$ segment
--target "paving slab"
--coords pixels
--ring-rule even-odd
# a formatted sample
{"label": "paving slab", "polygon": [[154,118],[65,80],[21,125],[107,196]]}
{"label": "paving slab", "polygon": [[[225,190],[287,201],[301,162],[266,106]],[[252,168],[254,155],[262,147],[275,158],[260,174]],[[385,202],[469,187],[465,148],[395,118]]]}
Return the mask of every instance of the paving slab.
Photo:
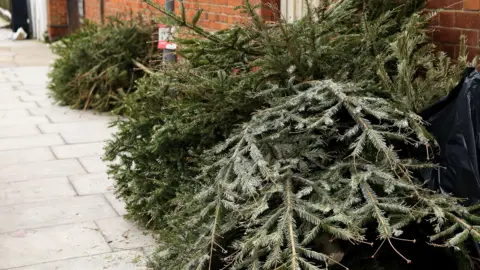
{"label": "paving slab", "polygon": [[114,251],[151,246],[155,244],[155,241],[152,235],[148,232],[144,230],[140,230],[135,224],[131,222],[126,220],[122,217],[116,217],[107,219],[97,220],[96,223],[101,232],[105,237],[110,246]]}
{"label": "paving slab", "polygon": [[49,95],[48,89],[45,88],[41,86],[31,87],[25,87],[20,86],[16,87],[17,91],[21,91],[26,92],[31,96],[36,97],[51,98]]}
{"label": "paving slab", "polygon": [[[10,54],[4,54],[4,58],[0,63],[1,66],[11,68],[21,68],[26,70],[30,67],[46,66],[52,63],[54,56],[51,51],[48,44],[46,44],[33,40],[14,41],[10,40],[1,40],[0,45],[0,50],[4,50]],[[1,31],[5,31],[5,29],[1,29]]]}
{"label": "paving slab", "polygon": [[0,234],[0,269],[6,269],[59,260],[86,256],[110,252],[111,250],[93,221],[74,224],[37,229],[23,230],[19,230],[9,233]]}
{"label": "paving slab", "polygon": [[0,139],[0,151],[4,150],[23,149],[36,147],[62,145],[65,144],[63,138],[58,134],[40,134],[42,135],[29,136],[25,136],[13,138],[8,138]]}
{"label": "paving slab", "polygon": [[39,96],[47,98],[49,98],[49,93],[48,86],[44,84],[32,85],[31,84],[29,85],[20,84],[20,85],[13,86],[15,90],[20,91],[24,91],[28,93],[33,96]]}
{"label": "paving slab", "polygon": [[39,100],[34,102],[41,108],[50,108],[54,107],[54,101],[52,100]]}
{"label": "paving slab", "polygon": [[114,118],[106,114],[96,114],[89,111],[84,112],[82,111],[75,111],[71,110],[67,115],[67,113],[61,114],[49,114],[48,117],[52,123],[67,123],[82,122],[96,120],[102,120],[106,122],[110,121]]}
{"label": "paving slab", "polygon": [[86,174],[70,176],[69,178],[72,184],[79,195],[85,195],[103,193],[114,192],[114,184],[113,180],[109,179],[107,173],[98,173],[96,174]]}
{"label": "paving slab", "polygon": [[[15,88],[21,85],[21,83],[19,82],[9,81],[5,82],[6,81],[2,82],[1,81],[2,89],[10,91],[13,90],[17,89]],[[1,69],[1,65],[0,67]]]}
{"label": "paving slab", "polygon": [[0,119],[0,128],[6,128],[10,126],[23,125],[35,125],[40,124],[49,123],[49,121],[47,117],[43,116],[26,116],[26,117],[6,118]]}
{"label": "paving slab", "polygon": [[42,147],[40,148],[30,148],[26,149],[12,150],[0,151],[0,166],[24,163],[28,163],[45,161],[54,160],[55,158],[52,151],[47,147]]}
{"label": "paving slab", "polygon": [[118,216],[117,214],[106,200],[104,196],[100,195],[91,195],[87,196],[82,196],[58,199],[46,200],[40,202],[0,206],[0,220],[7,220],[10,222],[0,222],[0,232],[10,232],[22,229],[30,229],[82,222],[105,218]]}
{"label": "paving slab", "polygon": [[[30,83],[26,81],[29,78],[19,78],[20,81],[21,79],[21,84],[14,86],[15,89],[20,90],[25,90],[29,92],[33,92],[44,93],[47,97],[48,89],[48,82],[40,82]],[[35,79],[33,80],[37,80],[39,79]]]}
{"label": "paving slab", "polygon": [[54,102],[50,98],[45,95],[32,95],[28,94],[28,92],[24,91],[26,92],[19,92],[21,93],[25,93],[29,95],[25,95],[19,96],[19,99],[23,102],[30,102],[41,101],[45,101]]}
{"label": "paving slab", "polygon": [[[60,107],[56,106],[58,107],[48,108],[31,108],[27,109],[29,113],[30,114],[34,116],[48,116],[48,117],[52,115],[63,115],[72,113],[72,110],[67,107]],[[44,95],[43,92],[42,95]],[[1,115],[1,111],[0,113]]]}
{"label": "paving slab", "polygon": [[28,110],[26,109],[13,109],[11,110],[0,110],[0,118],[18,117],[30,116],[28,115],[30,115]]}
{"label": "paving slab", "polygon": [[33,102],[13,102],[11,103],[6,103],[0,104],[0,111],[3,110],[21,109],[24,108],[33,108],[38,107],[37,103]]}
{"label": "paving slab", "polygon": [[108,168],[107,164],[102,160],[102,156],[92,156],[90,157],[83,157],[79,158],[79,160],[88,173],[105,173],[107,172]]}
{"label": "paving slab", "polygon": [[145,254],[140,250],[130,250],[108,253],[89,256],[52,262],[17,268],[14,270],[98,270],[144,270],[151,269],[147,267],[147,260]]}
{"label": "paving slab", "polygon": [[105,193],[104,195],[109,202],[110,204],[120,216],[125,216],[127,213],[125,202],[122,199],[118,198],[117,197],[113,192],[107,192],[109,193]]}
{"label": "paving slab", "polygon": [[110,129],[95,130],[95,131],[84,130],[76,132],[62,132],[61,135],[64,140],[69,144],[85,143],[94,142],[103,142],[107,140],[112,138],[112,133],[116,130],[112,128],[108,128]]}
{"label": "paving slab", "polygon": [[[12,126],[4,127],[0,127],[0,138],[4,138],[17,137],[27,136],[40,135],[41,133],[37,126],[35,125],[14,125]],[[12,119],[14,120],[16,118],[4,118],[7,119]]]}
{"label": "paving slab", "polygon": [[90,121],[86,122],[66,123],[42,124],[39,125],[40,130],[44,133],[56,133],[83,132],[87,132],[94,133],[91,131],[102,130],[108,130],[108,121]]}
{"label": "paving slab", "polygon": [[23,204],[25,203],[36,202],[57,198],[76,196],[76,193],[66,177],[60,177],[62,178],[57,178],[34,180],[18,182],[0,183],[0,205]]}
{"label": "paving slab", "polygon": [[[46,75],[38,75],[41,77],[36,77],[35,74],[29,74],[33,76],[30,77],[20,76],[19,75],[18,80],[22,83],[16,88],[21,89],[40,90],[46,92],[48,88],[48,80],[45,78],[41,78]],[[16,68],[15,71],[19,74],[33,72],[33,71],[24,70]],[[36,67],[33,69],[35,70],[38,68]]]}
{"label": "paving slab", "polygon": [[23,104],[23,103],[19,98],[17,95],[6,94],[2,94],[3,98],[0,95],[1,100],[0,98],[0,107],[3,107],[4,105],[13,104]]}
{"label": "paving slab", "polygon": [[5,166],[0,167],[0,182],[11,182],[38,179],[50,178],[74,175],[77,174],[85,173],[85,171],[81,164],[75,159],[67,159],[65,160],[58,160],[24,163]]}
{"label": "paving slab", "polygon": [[0,93],[0,102],[5,103],[8,101],[12,102],[23,101],[22,98],[27,97],[31,97],[30,93],[29,93],[26,91],[14,90],[2,89],[2,91]]}
{"label": "paving slab", "polygon": [[58,159],[64,159],[82,157],[95,156],[99,156],[103,155],[104,151],[104,143],[85,143],[83,144],[66,145],[56,146],[52,146],[52,149]]}

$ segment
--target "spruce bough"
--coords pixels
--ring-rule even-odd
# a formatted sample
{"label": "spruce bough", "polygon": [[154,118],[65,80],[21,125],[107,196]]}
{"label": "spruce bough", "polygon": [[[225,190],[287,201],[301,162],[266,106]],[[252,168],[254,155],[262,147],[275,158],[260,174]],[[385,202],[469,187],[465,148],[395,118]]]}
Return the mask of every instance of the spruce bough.
{"label": "spruce bough", "polygon": [[[416,114],[454,86],[467,62],[463,53],[456,65],[443,53],[436,55],[425,31],[429,18],[415,12],[420,7],[417,1],[406,1],[403,6],[392,9],[398,1],[322,1],[320,8],[309,8],[305,18],[294,23],[266,24],[248,1],[242,10],[251,16],[252,24],[211,34],[199,28],[196,24],[157,8],[179,24],[191,29],[203,38],[179,40],[183,61],[139,82],[139,89],[124,106],[129,119],[118,123],[121,132],[108,144],[107,159],[121,161],[111,167],[111,173],[116,180],[118,194],[126,200],[130,216],[157,229],[164,244],[156,256],[155,267],[159,269],[321,269],[346,263],[316,245],[316,240],[324,235],[352,244],[356,250],[373,242],[378,249],[389,247],[407,262],[411,261],[396,249],[396,243],[415,240],[405,238],[404,231],[408,225],[426,222],[432,226],[431,244],[457,248],[469,237],[480,240],[479,220],[475,207],[465,208],[458,199],[423,188],[415,173],[420,169],[436,165],[408,157],[408,148],[435,150],[435,141],[426,131],[422,119]],[[373,223],[376,227],[373,239],[367,232]]]}

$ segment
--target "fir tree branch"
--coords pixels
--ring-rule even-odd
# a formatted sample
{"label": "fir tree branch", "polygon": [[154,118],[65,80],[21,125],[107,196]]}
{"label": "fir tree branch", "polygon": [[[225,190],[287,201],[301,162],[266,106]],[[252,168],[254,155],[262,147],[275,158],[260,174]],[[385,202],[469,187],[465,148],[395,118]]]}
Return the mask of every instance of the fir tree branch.
{"label": "fir tree branch", "polygon": [[298,265],[297,258],[296,244],[293,226],[294,221],[293,218],[293,203],[291,197],[291,180],[288,178],[286,181],[285,190],[286,194],[286,198],[287,208],[286,210],[288,214],[288,224],[289,238],[292,256],[291,257],[291,269],[293,270],[297,270]]}
{"label": "fir tree branch", "polygon": [[220,217],[221,202],[217,200],[217,204],[215,212],[215,216],[214,220],[213,225],[211,236],[210,253],[209,264],[209,268],[207,269],[211,270],[212,269],[213,255],[215,240],[216,232],[218,221],[219,215]]}
{"label": "fir tree branch", "polygon": [[216,35],[209,33],[200,27],[190,23],[174,14],[166,10],[151,0],[143,0],[143,1],[157,10],[168,17],[174,20],[182,26],[186,27],[192,30],[201,36],[211,41],[219,44],[226,48],[233,50],[240,51],[250,55],[260,56],[264,54],[259,51],[248,48],[238,47],[227,43],[223,40],[217,37]]}
{"label": "fir tree branch", "polygon": [[378,206],[378,202],[373,194],[373,193],[367,183],[361,183],[362,189],[366,195],[365,199],[370,203],[372,204],[376,217],[377,215],[377,220],[382,228],[383,229],[383,233],[382,237],[383,239],[387,239],[391,238],[391,233],[389,229],[388,230],[389,226],[386,221],[384,216],[381,213],[381,211]]}
{"label": "fir tree branch", "polygon": [[451,213],[447,213],[447,216],[454,220],[458,223],[474,237],[474,239],[480,239],[480,232],[477,230],[466,221],[458,217]]}

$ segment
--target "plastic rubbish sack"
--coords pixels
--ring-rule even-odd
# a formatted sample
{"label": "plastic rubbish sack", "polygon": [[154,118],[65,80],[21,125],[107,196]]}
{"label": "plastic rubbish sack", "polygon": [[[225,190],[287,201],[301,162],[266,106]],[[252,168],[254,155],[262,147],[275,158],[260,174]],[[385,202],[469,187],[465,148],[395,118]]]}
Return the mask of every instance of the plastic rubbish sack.
{"label": "plastic rubbish sack", "polygon": [[25,40],[27,38],[27,34],[21,26],[13,35],[13,40]]}
{"label": "plastic rubbish sack", "polygon": [[420,173],[431,189],[438,190],[445,193],[451,194],[456,197],[467,199],[466,204],[473,204],[480,201],[480,73],[473,68],[469,68],[465,72],[463,77],[459,84],[446,96],[420,114],[428,124],[427,128],[437,140],[440,148],[439,152],[434,152],[435,158],[434,162],[440,165],[438,168],[424,170]]}

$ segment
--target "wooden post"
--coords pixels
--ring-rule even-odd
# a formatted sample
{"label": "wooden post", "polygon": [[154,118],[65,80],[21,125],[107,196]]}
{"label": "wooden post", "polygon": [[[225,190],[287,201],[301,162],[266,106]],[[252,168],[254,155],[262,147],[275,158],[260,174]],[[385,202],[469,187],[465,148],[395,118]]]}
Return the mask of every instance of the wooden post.
{"label": "wooden post", "polygon": [[[163,54],[163,59],[164,63],[167,63],[176,61],[176,57],[175,52],[174,50],[164,49]],[[174,12],[174,0],[166,0],[165,3],[165,7],[166,11]]]}
{"label": "wooden post", "polygon": [[69,31],[72,32],[76,31],[80,26],[80,18],[78,0],[67,0],[68,22],[69,27]]}
{"label": "wooden post", "polygon": [[101,23],[104,24],[104,0],[100,0],[100,15]]}

